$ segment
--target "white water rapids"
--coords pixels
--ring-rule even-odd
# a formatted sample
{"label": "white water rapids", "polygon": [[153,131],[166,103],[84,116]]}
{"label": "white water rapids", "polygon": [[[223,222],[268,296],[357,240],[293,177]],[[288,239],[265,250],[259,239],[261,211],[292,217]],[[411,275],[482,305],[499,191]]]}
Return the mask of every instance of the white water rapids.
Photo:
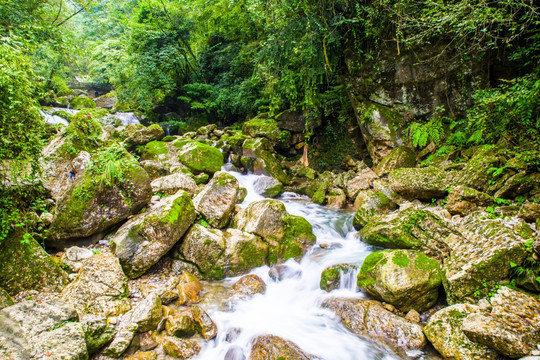
{"label": "white water rapids", "polygon": [[[310,249],[299,263],[291,259],[285,263],[291,276],[281,281],[273,281],[268,274],[269,267],[265,265],[250,272],[261,277],[267,285],[266,292],[234,303],[231,308],[225,310],[218,303],[206,305],[207,311],[218,326],[218,336],[207,344],[197,358],[208,360],[240,360],[249,358],[251,340],[257,335],[272,334],[294,342],[307,353],[326,360],[387,360],[400,358],[387,350],[363,339],[345,329],[333,312],[322,308],[321,304],[328,296],[363,296],[356,288],[356,272],[343,277],[341,289],[327,293],[319,289],[320,273],[328,266],[343,263],[361,264],[367,255],[373,251],[370,246],[361,242],[352,226],[352,218],[354,213],[329,209],[312,203],[308,198],[291,193],[285,193],[279,200],[283,201],[289,213],[306,218],[313,225],[313,231],[317,238],[317,244]],[[236,172],[229,172],[239,180],[241,187],[248,189],[248,195],[241,206],[245,207],[251,202],[263,199],[256,191],[254,185],[260,176],[254,175],[242,175]],[[239,277],[223,280],[229,284],[234,283]],[[327,249],[320,248],[320,244],[325,244]]]}

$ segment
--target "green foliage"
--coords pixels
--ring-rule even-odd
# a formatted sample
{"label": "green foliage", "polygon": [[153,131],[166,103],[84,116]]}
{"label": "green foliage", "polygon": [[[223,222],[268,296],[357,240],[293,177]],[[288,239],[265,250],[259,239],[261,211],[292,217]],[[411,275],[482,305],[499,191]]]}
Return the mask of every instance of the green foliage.
{"label": "green foliage", "polygon": [[99,189],[110,187],[116,184],[125,182],[127,178],[126,173],[129,172],[132,167],[138,165],[135,160],[123,147],[116,143],[113,144],[104,149],[97,152],[95,154],[88,166],[88,171],[92,176],[92,181],[99,186]]}
{"label": "green foliage", "polygon": [[420,148],[424,147],[431,141],[438,145],[440,144],[444,137],[445,133],[442,120],[444,119],[439,116],[434,117],[426,123],[421,124],[417,122],[412,122],[409,126],[408,130],[413,146]]}

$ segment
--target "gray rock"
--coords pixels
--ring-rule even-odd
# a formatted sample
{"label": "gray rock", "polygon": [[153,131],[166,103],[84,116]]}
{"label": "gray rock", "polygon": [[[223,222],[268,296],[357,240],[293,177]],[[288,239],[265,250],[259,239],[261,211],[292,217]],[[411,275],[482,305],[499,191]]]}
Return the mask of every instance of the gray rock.
{"label": "gray rock", "polygon": [[452,215],[456,214],[461,216],[465,216],[477,210],[479,206],[487,206],[494,203],[494,199],[487,194],[466,186],[456,186],[449,191],[448,201],[445,207]]}
{"label": "gray rock", "polygon": [[219,228],[225,227],[228,223],[234,210],[239,189],[239,185],[237,179],[233,176],[225,172],[217,171],[212,179],[200,193],[194,198],[193,203],[196,209],[212,227]]}
{"label": "gray rock", "polygon": [[177,243],[195,219],[196,214],[189,193],[180,190],[177,194],[164,198],[149,211],[136,216],[124,224],[118,231],[112,240],[112,250],[119,259],[123,269],[128,277],[135,278],[141,275],[153,265]]}
{"label": "gray rock", "polygon": [[90,313],[95,314],[104,314],[107,316],[114,316],[124,313],[130,309],[130,304],[128,298],[129,291],[127,279],[123,272],[117,258],[108,253],[94,255],[87,260],[79,272],[76,279],[65,288],[62,293],[61,297],[74,306],[80,314]]}
{"label": "gray rock", "polygon": [[294,343],[274,335],[261,335],[253,339],[251,343],[251,352],[249,360],[285,359],[304,360],[315,360],[316,358],[306,353]]}
{"label": "gray rock", "polygon": [[85,260],[91,257],[93,253],[90,249],[78,247],[79,246],[74,246],[65,250],[64,254],[61,258],[62,264],[67,266],[71,272],[78,272],[81,268]]}
{"label": "gray rock", "polygon": [[391,171],[402,168],[413,168],[416,164],[416,154],[413,148],[403,145],[402,145],[395,148],[386,156],[380,161],[374,169],[374,172],[379,176],[388,175]]}
{"label": "gray rock", "polygon": [[246,297],[252,296],[256,294],[263,294],[266,290],[266,285],[263,280],[259,276],[252,274],[246,275],[241,277],[233,286],[233,291],[235,295],[244,296],[248,296]]}
{"label": "gray rock", "polygon": [[440,310],[431,316],[424,328],[424,332],[429,341],[433,344],[434,348],[446,359],[456,359],[473,360],[477,359],[494,360],[499,360],[499,355],[494,351],[485,346],[472,341],[463,333],[463,325],[464,319],[473,314],[479,313],[481,311],[479,307],[467,304],[457,304]]}
{"label": "gray rock", "polygon": [[540,204],[527,201],[526,201],[522,206],[520,210],[519,211],[518,216],[528,222],[534,222],[538,219],[540,218]]}
{"label": "gray rock", "polygon": [[85,339],[85,335],[82,323],[67,323],[60,327],[45,331],[31,339],[34,345],[34,349],[38,355],[34,358],[46,360],[52,359],[57,360],[62,360],[66,359],[73,360],[87,360],[89,356]]}
{"label": "gray rock", "polygon": [[162,305],[161,300],[157,292],[152,292],[133,309],[133,314],[131,320],[137,324],[137,332],[145,332],[156,329],[157,326],[161,320],[163,315],[162,310]]}
{"label": "gray rock", "polygon": [[172,195],[176,194],[179,190],[183,190],[187,192],[191,195],[195,193],[197,189],[197,185],[194,179],[188,175],[181,173],[174,173],[167,176],[160,177],[152,181],[151,185],[153,193],[159,193],[167,195]]}
{"label": "gray rock", "polygon": [[119,358],[128,348],[136,334],[138,327],[137,323],[133,322],[132,319],[133,311],[131,311],[122,316],[116,328],[116,334],[112,342],[104,349],[103,354],[110,357],[115,358]]}
{"label": "gray rock", "polygon": [[266,197],[276,197],[280,195],[283,191],[283,184],[278,180],[268,176],[261,176],[257,178],[253,184],[254,188],[257,193]]}
{"label": "gray rock", "polygon": [[0,311],[0,358],[12,360],[27,360],[32,358],[32,347],[29,341],[25,337],[25,335],[20,325],[15,321],[9,318],[4,312]]}
{"label": "gray rock", "polygon": [[89,355],[92,355],[109,343],[114,337],[116,333],[115,327],[111,324],[109,322],[105,316],[86,314],[80,320],[84,330],[87,349]]}
{"label": "gray rock", "polygon": [[406,168],[395,170],[390,172],[389,177],[390,187],[400,195],[409,200],[414,200],[416,199],[430,201],[434,199],[442,198],[446,196],[447,190],[450,186],[454,185],[454,178],[455,174],[452,172],[447,172],[437,167],[428,167],[424,168]]}
{"label": "gray rock", "polygon": [[344,189],[348,199],[353,200],[353,201],[361,190],[365,190],[370,189],[373,185],[373,181],[379,177],[369,168],[365,168],[357,176],[346,182]]}
{"label": "gray rock", "polygon": [[420,325],[412,323],[394,314],[383,308],[382,304],[373,300],[357,299],[335,298],[331,298],[323,301],[323,307],[327,308],[335,312],[341,319],[343,324],[351,331],[356,334],[369,337],[387,344],[399,350],[418,350],[423,348],[427,342]]}
{"label": "gray rock", "polygon": [[122,134],[125,139],[122,144],[129,150],[133,151],[139,146],[143,146],[152,141],[159,140],[163,138],[165,134],[161,126],[157,124],[153,124],[147,127],[139,124],[130,124],[125,127],[124,134]]}

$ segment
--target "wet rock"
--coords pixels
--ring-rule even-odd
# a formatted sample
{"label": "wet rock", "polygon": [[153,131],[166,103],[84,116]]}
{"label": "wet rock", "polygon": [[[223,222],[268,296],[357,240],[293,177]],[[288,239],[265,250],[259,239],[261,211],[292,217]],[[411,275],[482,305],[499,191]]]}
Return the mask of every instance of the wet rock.
{"label": "wet rock", "polygon": [[528,295],[503,286],[489,301],[491,305],[491,311],[487,313],[473,313],[464,318],[462,329],[464,333],[468,338],[476,343],[484,345],[507,357],[514,358],[530,355],[540,342],[540,301]]}
{"label": "wet rock", "polygon": [[127,298],[129,293],[127,279],[123,272],[117,258],[110,254],[104,253],[94,255],[87,260],[79,272],[75,280],[64,289],[61,296],[64,299],[75,307],[80,314],[90,313],[95,314],[103,313],[107,316],[114,316],[124,313],[130,309],[130,304]]}
{"label": "wet rock", "polygon": [[294,278],[300,278],[302,275],[302,271],[298,269],[293,269],[288,266],[283,264],[279,264],[271,267],[268,272],[270,278],[275,281],[281,281],[285,279]]}
{"label": "wet rock", "polygon": [[485,346],[472,341],[463,333],[463,322],[465,318],[472,314],[481,312],[479,308],[475,306],[467,304],[458,304],[447,307],[435,313],[428,321],[424,329],[425,335],[435,348],[444,358],[451,359],[468,359],[472,360],[476,359],[495,360],[499,360],[499,355],[494,351]]}
{"label": "wet rock", "polygon": [[139,352],[133,355],[129,356],[124,359],[128,360],[157,360],[157,356],[158,356],[156,351],[142,351],[144,352]]}
{"label": "wet rock", "polygon": [[167,195],[172,195],[176,194],[180,190],[185,191],[191,195],[195,193],[197,189],[197,185],[194,179],[188,175],[181,173],[176,173],[158,178],[151,183],[153,193],[159,193]]}
{"label": "wet rock", "polygon": [[65,249],[65,254],[61,257],[62,264],[68,267],[71,272],[78,272],[82,268],[84,261],[92,256],[93,254],[92,250],[75,246]]}
{"label": "wet rock", "polygon": [[515,230],[507,228],[504,224],[496,219],[481,220],[472,215],[462,220],[458,228],[461,236],[447,238],[446,242],[452,250],[451,256],[444,261],[443,268],[444,276],[443,283],[447,296],[447,301],[452,304],[468,299],[478,299],[488,294],[492,288],[509,278],[511,269],[511,263],[521,265],[526,257],[525,240]]}
{"label": "wet rock", "polygon": [[522,205],[522,206],[520,210],[519,211],[518,216],[528,222],[534,222],[538,219],[540,219],[540,204],[527,201]]}
{"label": "wet rock", "polygon": [[161,299],[156,292],[152,292],[144,299],[134,308],[132,317],[132,321],[136,323],[138,332],[145,332],[156,329],[163,316]]}
{"label": "wet rock", "polygon": [[0,286],[10,294],[13,295],[25,290],[43,290],[48,289],[54,291],[59,291],[67,284],[68,280],[67,275],[58,265],[44,250],[33,237],[27,234],[17,231],[3,240],[1,245],[0,256]]}
{"label": "wet rock", "polygon": [[242,277],[234,284],[232,288],[235,294],[242,296],[248,296],[246,297],[252,296],[256,294],[263,294],[266,289],[266,285],[262,279],[256,275],[252,274],[250,275],[246,275]]}
{"label": "wet rock", "polygon": [[340,284],[342,283],[343,277],[352,272],[354,272],[359,268],[355,265],[351,264],[339,264],[328,267],[321,273],[320,288],[328,292],[340,288]]}
{"label": "wet rock", "polygon": [[459,237],[460,234],[441,218],[433,213],[425,210],[420,210],[413,207],[409,207],[403,211],[387,215],[374,218],[365,227],[360,230],[361,239],[367,243],[385,248],[412,249],[420,250],[428,255],[438,258],[446,258],[450,253],[450,249],[446,242],[449,237]]}
{"label": "wet rock", "polygon": [[[242,157],[242,161],[252,159],[253,161],[253,172],[258,175],[266,175],[276,179],[287,186],[290,182],[290,180],[286,173],[283,169],[280,163],[276,157],[272,152],[265,150],[257,149],[253,150],[253,151],[256,157],[256,158],[247,157]],[[250,169],[252,167],[247,164],[243,166]]]}
{"label": "wet rock", "polygon": [[123,144],[127,149],[131,151],[135,150],[138,146],[143,146],[152,141],[161,140],[165,135],[163,130],[159,124],[153,124],[147,127],[139,124],[130,124],[125,127],[124,134],[125,139]]}
{"label": "wet rock", "polygon": [[220,170],[223,163],[223,156],[220,150],[212,146],[194,141],[190,141],[183,145],[178,153],[180,162],[189,168],[195,175],[204,172],[210,174],[212,174]]}
{"label": "wet rock", "polygon": [[337,188],[333,188],[328,192],[326,201],[326,205],[328,208],[335,209],[341,209],[345,207],[347,203],[347,198],[344,191],[341,189]]}
{"label": "wet rock", "polygon": [[266,197],[277,197],[283,193],[283,184],[279,181],[269,176],[261,176],[257,178],[253,184],[254,189],[257,193]]}
{"label": "wet rock", "polygon": [[112,240],[113,244],[112,249],[114,253],[118,257],[127,276],[135,278],[141,275],[154,264],[177,243],[195,219],[195,209],[188,193],[181,190],[176,194],[163,199],[150,211],[137,215],[122,226]]}
{"label": "wet rock", "polygon": [[[154,181],[153,180],[170,175],[170,171],[169,171],[168,167],[157,161],[151,160],[145,160],[140,162],[141,167],[146,171],[149,176],[150,180]],[[153,185],[152,188],[154,188]]]}
{"label": "wet rock", "polygon": [[456,215],[465,216],[477,210],[479,206],[487,206],[494,203],[493,197],[472,188],[465,186],[459,186],[452,188],[449,192],[448,201],[445,207],[452,215]]}
{"label": "wet rock", "polygon": [[184,312],[179,314],[174,314],[168,317],[165,323],[165,330],[168,335],[183,338],[183,337],[187,338],[192,336],[196,333],[196,329],[194,321],[192,317],[191,312]]}
{"label": "wet rock", "polygon": [[10,295],[4,289],[0,287],[0,310],[9,306],[13,305],[13,301]]}
{"label": "wet rock", "polygon": [[178,295],[178,305],[184,305],[196,303],[200,301],[200,295],[202,288],[200,282],[196,276],[188,272],[184,271],[178,278],[178,282],[176,286],[176,290]]}
{"label": "wet rock", "polygon": [[78,317],[74,308],[63,301],[51,300],[40,303],[26,300],[0,311],[0,354],[7,353],[15,359],[41,359],[48,353],[53,359],[88,359],[88,353],[82,324],[77,322]]}
{"label": "wet rock", "polygon": [[92,355],[109,343],[114,338],[116,331],[113,325],[103,316],[86,314],[81,319],[81,323],[83,327],[88,354]]}
{"label": "wet rock", "polygon": [[381,303],[373,300],[337,298],[332,298],[323,302],[323,307],[327,308],[333,311],[341,318],[342,322],[349,330],[358,335],[370,337],[388,344],[397,349],[402,350],[418,350],[423,348],[427,342],[421,328],[418,324],[414,324],[384,309]]}
{"label": "wet rock", "polygon": [[233,176],[225,172],[217,171],[212,179],[204,189],[194,198],[193,202],[196,209],[211,226],[215,228],[222,228],[227,225],[233,213],[236,202],[239,189],[239,185],[237,179]]}
{"label": "wet rock", "polygon": [[447,172],[437,167],[427,167],[425,168],[406,168],[395,170],[390,172],[389,177],[390,187],[400,195],[409,200],[413,200],[417,199],[422,200],[431,201],[431,199],[436,199],[445,197],[447,193],[447,189],[454,184],[453,179],[455,175],[451,172]]}
{"label": "wet rock", "polygon": [[114,358],[118,358],[127,350],[135,336],[138,327],[137,323],[133,322],[132,319],[133,311],[130,311],[122,316],[116,328],[116,334],[112,342],[104,349],[103,354],[106,356]]}
{"label": "wet rock", "polygon": [[364,190],[359,192],[355,200],[355,206],[357,210],[353,219],[353,225],[356,229],[360,229],[367,225],[374,216],[386,213],[393,210],[397,209],[398,205],[390,199],[381,191],[376,192],[368,190]]}
{"label": "wet rock", "polygon": [[185,359],[189,359],[193,357],[199,353],[201,349],[199,344],[195,340],[187,339],[180,339],[175,337],[165,336],[162,341],[162,345],[165,352],[170,356],[176,358]]}
{"label": "wet rock", "polygon": [[378,177],[371,169],[366,167],[355,177],[350,180],[346,182],[344,189],[348,199],[353,201],[361,190],[366,190],[371,188],[374,180],[378,178]]}
{"label": "wet rock", "polygon": [[324,205],[326,202],[326,196],[328,192],[331,188],[334,180],[334,176],[330,171],[326,171],[313,181],[311,183],[306,190],[306,194],[311,197],[313,202],[320,205]]}
{"label": "wet rock", "polygon": [[294,343],[290,341],[274,335],[261,335],[252,340],[251,345],[251,353],[249,359],[254,360],[281,359],[308,360],[312,360],[316,358],[304,352]]}
{"label": "wet rock", "polygon": [[231,346],[225,355],[224,360],[245,360],[246,358],[243,351],[241,347],[235,346]]}
{"label": "wet rock", "polygon": [[388,250],[371,253],[364,261],[358,275],[358,286],[377,299],[391,304],[403,312],[407,312],[413,309],[419,312],[426,311],[436,303],[438,296],[438,292],[442,279],[439,262],[418,251],[408,250]]}
{"label": "wet rock", "polygon": [[416,164],[416,154],[413,148],[403,145],[402,145],[395,148],[386,156],[381,160],[373,170],[379,176],[388,175],[391,171],[403,168],[413,168]]}
{"label": "wet rock", "polygon": [[202,335],[204,339],[208,340],[212,339],[217,336],[217,332],[218,330],[216,325],[210,317],[201,307],[196,305],[191,308],[192,315],[197,331]]}
{"label": "wet rock", "polygon": [[234,223],[234,227],[246,232],[255,234],[262,237],[270,246],[270,252],[268,256],[268,263],[273,264],[279,261],[284,261],[293,257],[300,257],[306,251],[307,247],[315,242],[315,237],[312,232],[311,225],[304,218],[288,214],[283,203],[276,200],[267,199],[261,201],[253,202],[235,216]]}

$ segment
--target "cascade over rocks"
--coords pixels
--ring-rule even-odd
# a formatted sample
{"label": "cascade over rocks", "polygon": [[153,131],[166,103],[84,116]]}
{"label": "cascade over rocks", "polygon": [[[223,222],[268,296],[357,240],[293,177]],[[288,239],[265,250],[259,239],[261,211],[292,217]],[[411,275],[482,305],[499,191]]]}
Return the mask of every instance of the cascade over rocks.
{"label": "cascade over rocks", "polygon": [[308,245],[313,244],[315,241],[311,226],[304,218],[288,214],[283,203],[277,200],[266,199],[252,203],[236,215],[234,219],[234,227],[243,231],[255,234],[261,237],[270,247],[268,259],[268,264],[272,264],[303,255]]}
{"label": "cascade over rocks", "polygon": [[122,226],[117,232],[112,240],[114,254],[118,257],[126,275],[131,278],[135,278],[141,275],[170,250],[181,238],[195,219],[196,213],[190,195],[180,189],[174,196],[164,198],[150,210],[134,217]]}

